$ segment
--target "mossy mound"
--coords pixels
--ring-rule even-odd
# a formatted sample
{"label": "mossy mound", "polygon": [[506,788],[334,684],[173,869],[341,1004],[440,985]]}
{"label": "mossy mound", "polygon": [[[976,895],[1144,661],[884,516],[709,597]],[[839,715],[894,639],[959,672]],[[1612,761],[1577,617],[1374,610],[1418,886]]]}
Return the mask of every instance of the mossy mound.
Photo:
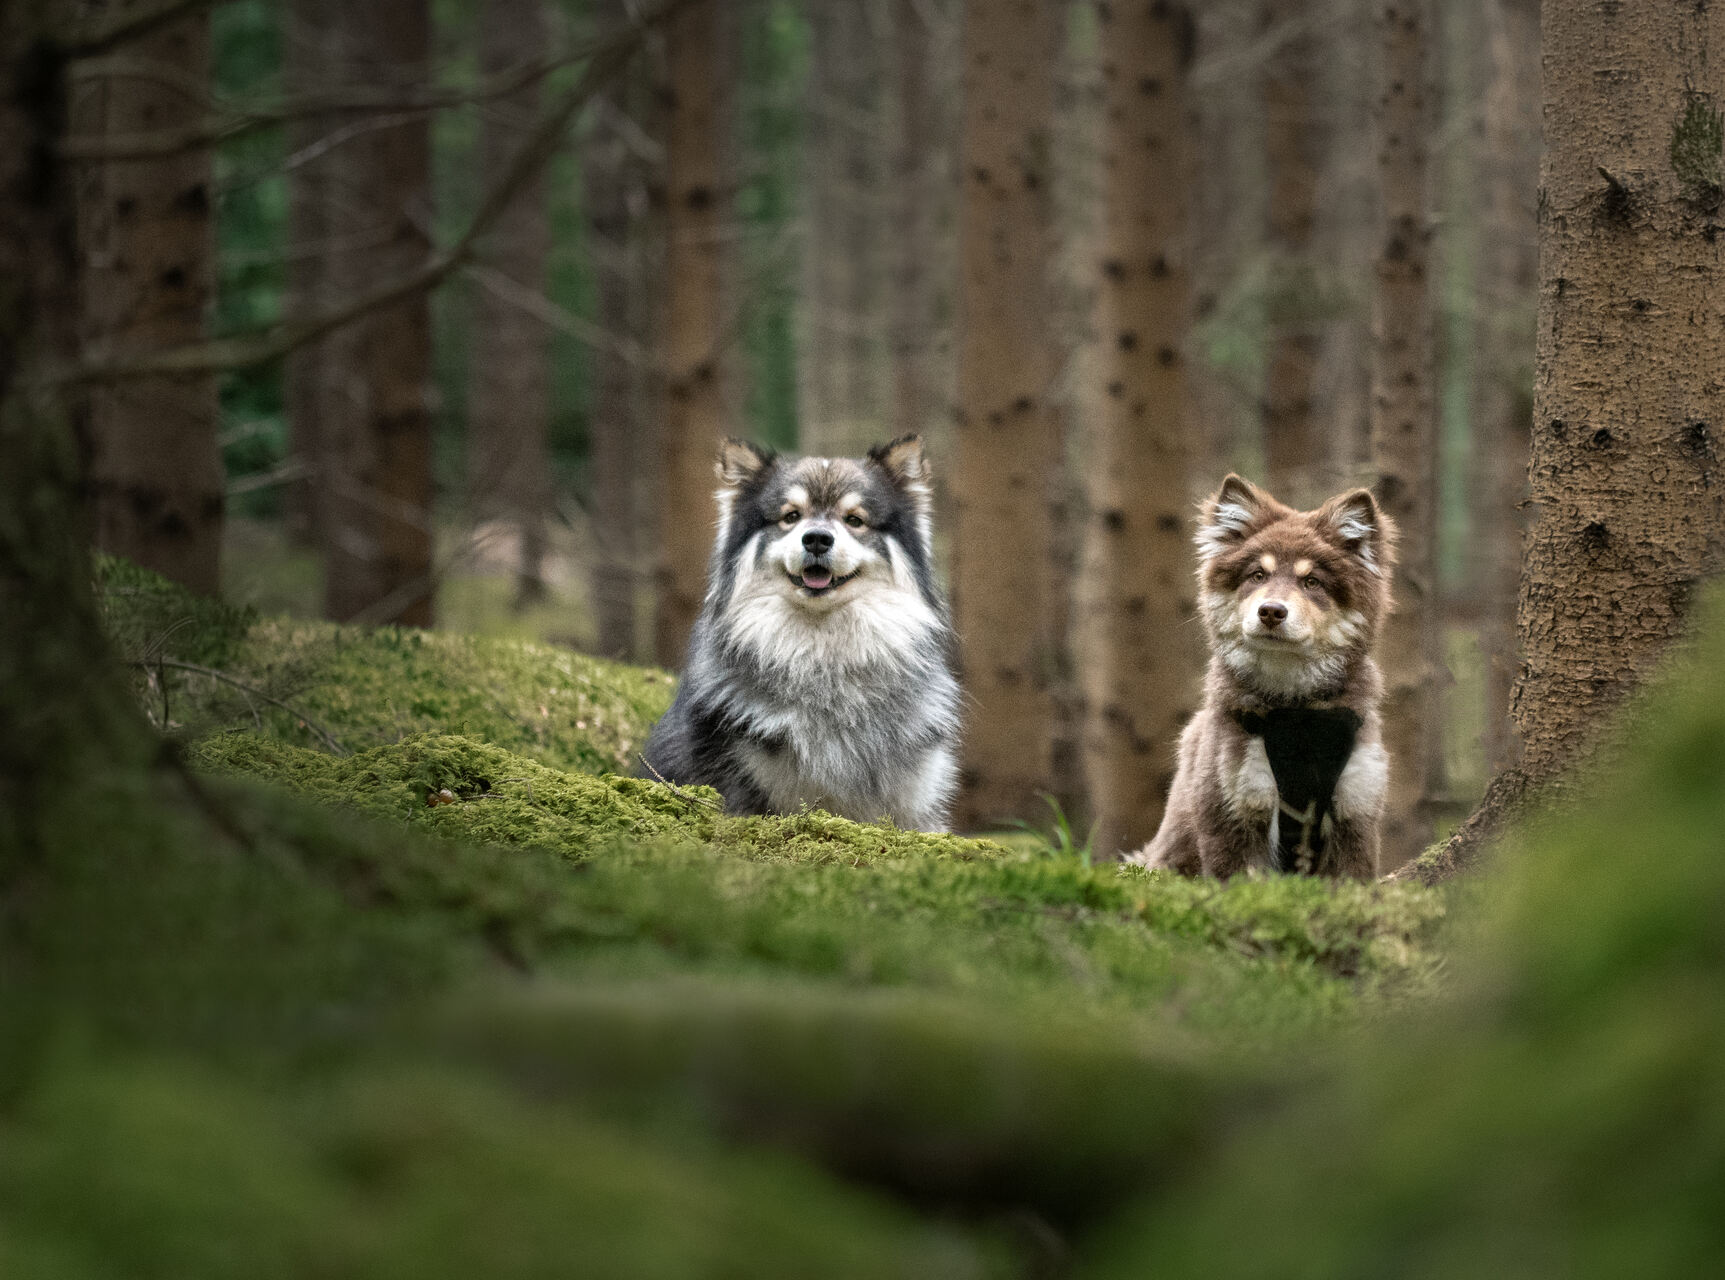
{"label": "mossy mound", "polygon": [[829,976],[851,983],[902,985],[1133,1010],[1196,987],[1212,998],[1194,1002],[1182,1023],[1244,1036],[1275,1034],[1348,1013],[1360,992],[1406,991],[1434,973],[1443,898],[1419,887],[1339,885],[1290,878],[1219,885],[1010,851],[990,842],[855,823],[820,812],[746,819],[719,815],[713,794],[636,779],[564,773],[469,739],[426,734],[343,759],[249,734],[229,733],[196,744],[191,759],[200,769],[283,785],[322,804],[351,807],[460,841],[442,868],[435,853],[388,851],[343,878],[388,879],[404,900],[461,901],[453,882],[480,873],[465,850],[473,843],[547,850],[585,866],[581,877],[521,893],[494,888],[522,914],[490,913],[485,926],[525,957],[553,954],[609,973],[697,969]]}
{"label": "mossy mound", "polygon": [[97,597],[105,630],[116,653],[124,660],[146,662],[161,656],[174,657],[217,668],[237,660],[250,630],[259,622],[256,613],[193,593],[166,578],[116,557],[99,554],[95,560]]}
{"label": "mossy mound", "polygon": [[[424,732],[465,734],[561,769],[630,773],[650,727],[669,705],[675,683],[670,675],[541,645],[398,628],[362,628],[257,616],[205,599],[123,561],[103,557],[98,564],[97,591],[117,654],[138,668],[141,701],[160,726],[187,739],[235,727],[303,746],[358,751]],[[191,671],[187,663],[216,672]]]}
{"label": "mossy mound", "polygon": [[419,734],[348,757],[333,756],[253,734],[234,732],[208,738],[190,747],[191,763],[204,770],[276,782],[323,804],[345,806],[409,822],[458,840],[552,848],[576,860],[619,840],[647,841],[675,837],[705,839],[711,836],[716,798],[713,792],[674,793],[660,784],[635,779],[556,770],[492,745],[453,735]]}

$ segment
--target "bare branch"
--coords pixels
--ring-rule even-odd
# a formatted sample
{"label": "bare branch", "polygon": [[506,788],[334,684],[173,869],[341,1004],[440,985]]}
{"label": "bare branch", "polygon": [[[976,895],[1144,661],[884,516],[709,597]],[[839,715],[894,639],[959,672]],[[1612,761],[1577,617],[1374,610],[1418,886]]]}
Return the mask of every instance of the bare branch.
{"label": "bare branch", "polygon": [[671,782],[642,755],[638,755],[641,764],[647,768],[657,780],[679,798],[691,805],[722,812],[722,806],[705,797],[694,794]]}
{"label": "bare branch", "polygon": [[[512,95],[563,68],[602,55],[610,36],[569,49],[554,57],[526,62],[492,75],[474,89],[426,89],[416,92],[368,86],[351,86],[336,90],[290,96],[273,104],[252,106],[220,105],[205,119],[177,129],[118,134],[67,137],[60,145],[61,154],[78,162],[159,158],[214,145],[260,130],[296,120],[325,115],[384,114],[413,119],[425,112],[491,102]],[[104,70],[99,66],[83,74],[98,79]]]}
{"label": "bare branch", "polygon": [[134,661],[130,665],[145,669],[165,667],[197,674],[228,684],[250,697],[255,696],[293,716],[324,741],[333,753],[343,756],[349,754],[339,741],[324,727],[291,705],[224,671],[180,660],[157,657],[152,659]]}
{"label": "bare branch", "polygon": [[147,36],[167,24],[205,8],[212,7],[224,0],[156,0],[155,4],[144,4],[118,11],[111,9],[74,30],[60,45],[60,52],[71,58],[92,57],[106,53],[127,42]]}
{"label": "bare branch", "polygon": [[321,315],[282,321],[266,330],[180,346],[141,355],[87,356],[78,366],[48,375],[47,384],[56,386],[160,375],[180,375],[240,369],[270,362],[349,323],[437,285],[470,260],[479,241],[521,193],[560,145],[566,129],[584,105],[626,66],[651,27],[668,19],[692,0],[664,0],[639,24],[618,29],[599,41],[579,80],[525,138],[503,175],[487,193],[465,230],[449,247],[432,253],[422,265]]}
{"label": "bare branch", "polygon": [[664,365],[641,344],[626,335],[616,334],[568,310],[538,290],[520,284],[493,268],[477,263],[464,267],[464,273],[502,301],[527,313],[549,328],[556,329],[586,346],[612,353],[632,367],[660,376],[664,376]]}

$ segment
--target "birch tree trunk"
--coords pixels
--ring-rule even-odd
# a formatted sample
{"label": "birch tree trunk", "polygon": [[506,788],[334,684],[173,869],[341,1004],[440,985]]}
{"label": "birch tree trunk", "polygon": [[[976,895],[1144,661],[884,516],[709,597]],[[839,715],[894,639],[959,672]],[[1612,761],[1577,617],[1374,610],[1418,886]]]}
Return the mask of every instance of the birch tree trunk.
{"label": "birch tree trunk", "polygon": [[[139,355],[203,338],[213,289],[211,162],[208,148],[190,148],[169,156],[100,161],[86,165],[79,179],[79,240],[83,339],[87,350],[107,356]],[[210,374],[154,377],[91,389],[86,403],[91,454],[89,478],[96,546],[146,566],[205,594],[218,593],[225,478],[218,442],[218,408],[214,378]],[[209,16],[193,11],[128,44],[124,57],[87,64],[77,71],[71,118],[80,137],[113,138],[195,126],[204,118],[209,74]],[[101,14],[120,15],[137,5],[117,2],[96,7]]]}
{"label": "birch tree trunk", "polygon": [[[430,455],[430,321],[428,297],[419,293],[347,325],[328,339],[334,398],[325,445],[325,614],[336,620],[430,626],[434,590]],[[343,289],[361,292],[421,265],[430,249],[430,125],[422,115],[357,132],[336,149],[331,167],[330,270]],[[338,8],[339,65],[346,82],[411,90],[428,76],[430,25],[428,0],[371,0]]]}
{"label": "birch tree trunk", "polygon": [[1057,6],[1048,0],[972,0],[965,11],[961,173],[957,461],[952,473],[957,525],[953,532],[955,613],[970,711],[956,822],[969,827],[1033,811],[1035,793],[1048,779],[1051,732],[1049,603],[1050,498],[1062,472],[1057,416],[1049,397],[1056,366],[1048,320],[1048,166]]}
{"label": "birch tree trunk", "polygon": [[[516,608],[544,597],[548,526],[553,500],[549,442],[550,408],[549,336],[542,322],[509,294],[544,295],[551,238],[542,168],[498,220],[487,238],[481,261],[483,270],[474,312],[474,356],[469,373],[468,480],[474,518],[499,520],[509,532],[516,561]],[[549,37],[546,0],[486,0],[480,15],[481,71],[494,77],[542,57]],[[537,120],[541,95],[538,81],[486,106],[480,140],[482,189],[494,187]]]}
{"label": "birch tree trunk", "polygon": [[664,490],[660,504],[655,639],[656,661],[671,668],[680,665],[703,595],[713,527],[713,466],[718,443],[727,432],[721,363],[725,356],[725,252],[721,217],[727,203],[721,164],[725,96],[715,63],[717,7],[708,0],[683,8],[667,27],[667,48],[670,101],[667,124],[667,307],[665,339],[667,406],[663,447]]}
{"label": "birch tree trunk", "polygon": [[1515,616],[1524,530],[1521,508],[1527,492],[1538,279],[1538,229],[1534,212],[1538,186],[1540,89],[1538,0],[1491,0],[1487,7],[1486,80],[1483,108],[1484,171],[1486,188],[1485,233],[1478,267],[1482,313],[1477,326],[1475,436],[1470,458],[1474,564],[1471,575],[1480,611],[1480,645],[1485,671],[1485,727],[1482,744],[1490,774],[1512,766],[1520,754],[1509,705],[1517,667]]}
{"label": "birch tree trunk", "polygon": [[1188,476],[1194,436],[1183,349],[1192,300],[1187,246],[1191,156],[1185,79],[1193,53],[1192,17],[1182,6],[1138,0],[1099,10],[1104,96],[1103,173],[1104,231],[1097,292],[1098,375],[1104,382],[1099,422],[1087,453],[1087,513],[1078,604],[1078,653],[1084,705],[1083,758],[1099,853],[1142,844],[1156,831],[1174,767],[1176,739],[1195,693],[1199,659],[1189,545]]}
{"label": "birch tree trunk", "polygon": [[1379,649],[1385,677],[1384,735],[1391,762],[1388,802],[1382,836],[1382,866],[1389,871],[1417,855],[1430,840],[1442,761],[1438,683],[1443,661],[1443,617],[1436,578],[1437,470],[1434,328],[1429,266],[1428,141],[1432,131],[1427,64],[1427,0],[1384,0],[1377,12],[1381,77],[1376,114],[1382,237],[1374,267],[1371,435],[1379,501],[1401,531],[1392,610]]}

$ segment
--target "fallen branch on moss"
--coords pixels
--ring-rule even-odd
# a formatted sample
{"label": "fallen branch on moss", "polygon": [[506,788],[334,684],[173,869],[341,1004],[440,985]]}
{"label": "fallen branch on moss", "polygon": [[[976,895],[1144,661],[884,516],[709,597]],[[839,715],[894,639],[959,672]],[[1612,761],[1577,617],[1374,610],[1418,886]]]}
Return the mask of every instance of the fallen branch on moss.
{"label": "fallen branch on moss", "polygon": [[129,665],[146,670],[164,667],[184,671],[220,681],[243,692],[249,697],[255,696],[295,717],[298,721],[315,734],[339,757],[350,754],[330,731],[293,706],[234,676],[218,669],[176,659],[157,657],[146,660],[132,660]]}
{"label": "fallen branch on moss", "polygon": [[679,798],[690,804],[722,812],[722,805],[689,792],[666,779],[663,774],[648,761],[642,754],[638,758],[641,764],[648,769],[657,780]]}

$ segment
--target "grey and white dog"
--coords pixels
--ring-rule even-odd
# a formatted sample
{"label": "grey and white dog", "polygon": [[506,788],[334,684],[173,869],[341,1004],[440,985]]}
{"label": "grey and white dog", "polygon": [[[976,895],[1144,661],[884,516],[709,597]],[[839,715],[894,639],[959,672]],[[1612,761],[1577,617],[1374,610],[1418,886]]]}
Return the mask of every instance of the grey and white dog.
{"label": "grey and white dog", "polygon": [[786,813],[808,805],[861,821],[887,819],[906,829],[945,830],[956,781],[961,691],[954,676],[948,608],[932,571],[930,474],[918,438],[906,437],[870,451],[866,458],[784,458],[739,441],[726,441],[719,455],[718,528],[705,597],[675,701],[649,737],[645,759],[667,781],[714,786],[734,814]]}

